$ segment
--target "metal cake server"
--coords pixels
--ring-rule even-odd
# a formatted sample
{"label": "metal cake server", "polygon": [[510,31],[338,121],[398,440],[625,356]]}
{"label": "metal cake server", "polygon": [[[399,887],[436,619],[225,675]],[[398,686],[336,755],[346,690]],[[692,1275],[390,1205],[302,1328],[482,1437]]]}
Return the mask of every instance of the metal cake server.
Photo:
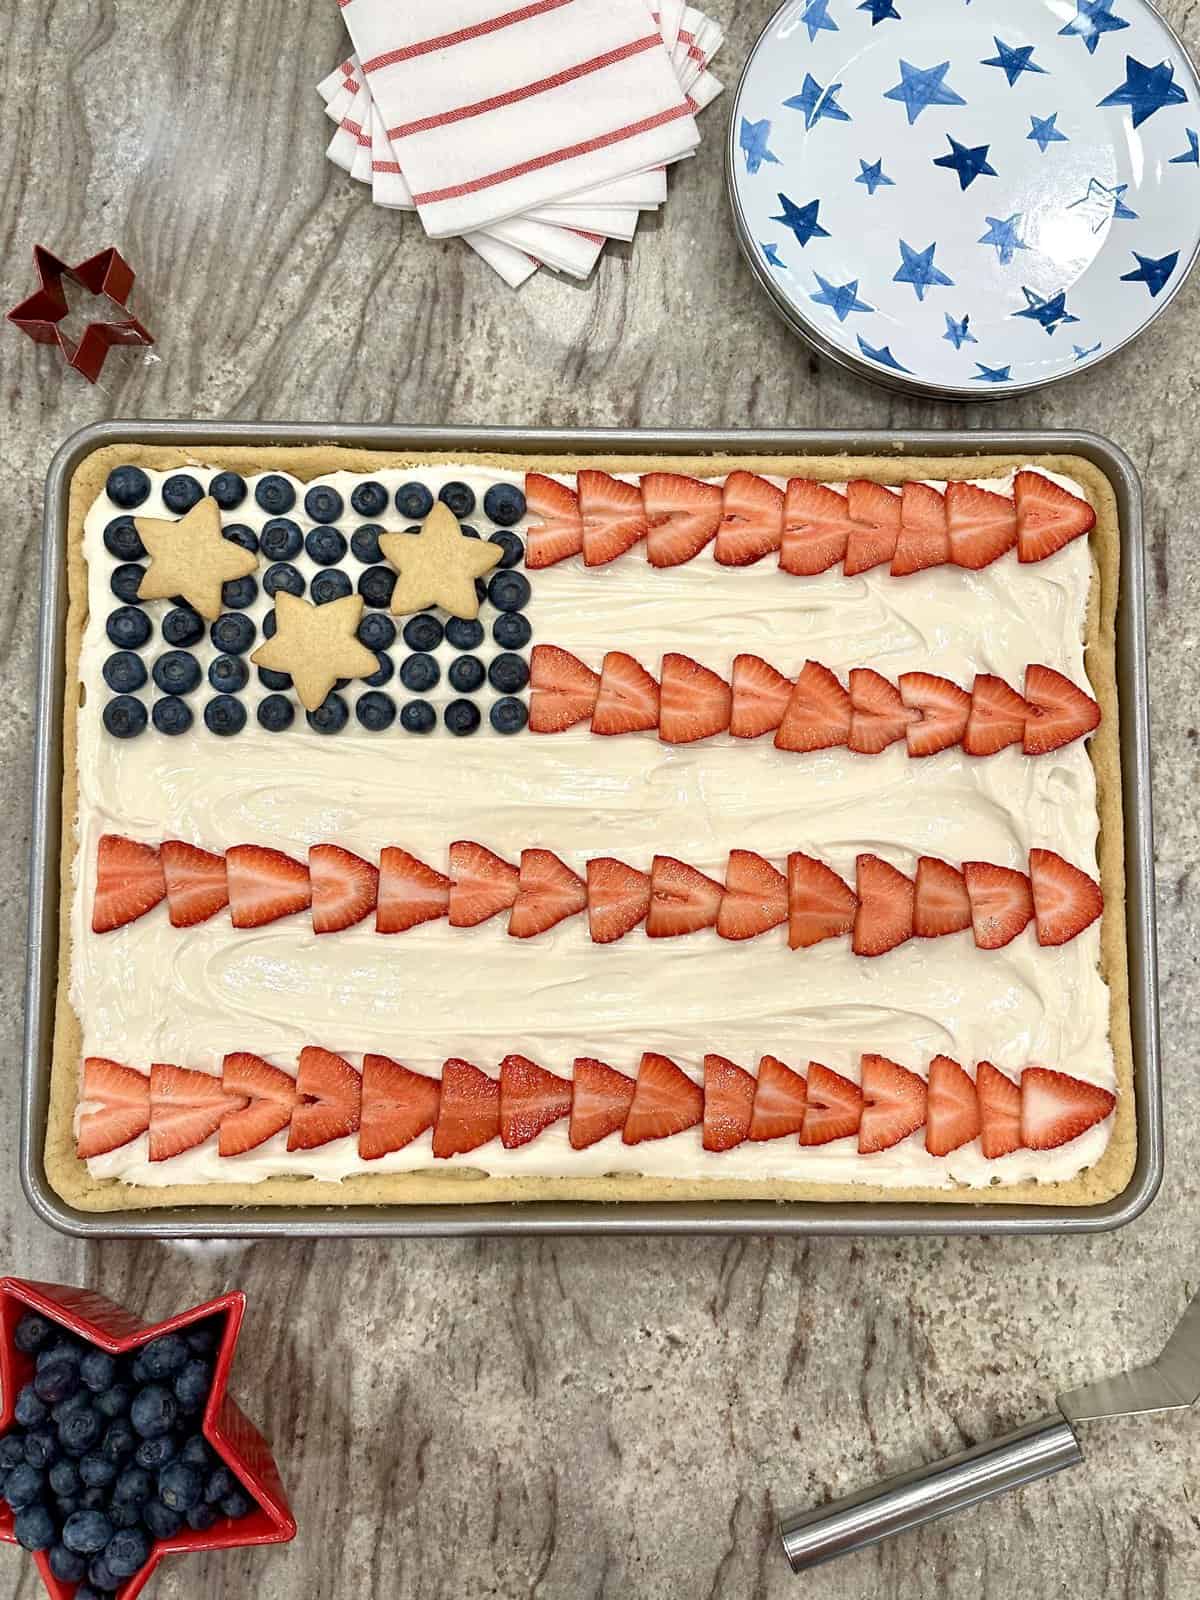
{"label": "metal cake server", "polygon": [[998,1440],[985,1442],[934,1465],[923,1466],[828,1504],[783,1518],[779,1531],[791,1570],[800,1572],[1048,1476],[1084,1461],[1075,1425],[1100,1420],[1190,1408],[1200,1397],[1200,1292],[1189,1305],[1158,1360],[1134,1370],[1059,1395],[1056,1416],[1027,1426]]}

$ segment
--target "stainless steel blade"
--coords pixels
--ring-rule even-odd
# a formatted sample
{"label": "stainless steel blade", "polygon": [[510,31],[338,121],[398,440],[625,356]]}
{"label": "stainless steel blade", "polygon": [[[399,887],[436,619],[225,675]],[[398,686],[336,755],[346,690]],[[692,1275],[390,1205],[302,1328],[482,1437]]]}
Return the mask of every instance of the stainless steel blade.
{"label": "stainless steel blade", "polygon": [[1057,1403],[1064,1416],[1073,1423],[1172,1410],[1189,1409],[1200,1397],[1200,1296],[1199,1292],[1191,1301],[1159,1358],[1155,1361],[1125,1374],[1093,1383],[1060,1395]]}

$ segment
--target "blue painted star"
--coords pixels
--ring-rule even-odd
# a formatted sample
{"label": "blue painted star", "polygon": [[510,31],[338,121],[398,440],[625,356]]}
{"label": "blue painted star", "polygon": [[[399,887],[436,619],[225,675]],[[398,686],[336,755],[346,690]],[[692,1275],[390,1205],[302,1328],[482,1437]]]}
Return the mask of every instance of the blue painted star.
{"label": "blue painted star", "polygon": [[900,239],[901,264],[892,281],[911,284],[919,300],[923,301],[927,288],[938,286],[953,286],[954,281],[934,265],[933,259],[936,248],[936,241],[923,251],[916,251],[904,241]]}
{"label": "blue painted star", "polygon": [[862,0],[857,9],[871,14],[872,26],[877,26],[881,21],[890,19],[902,20],[900,14],[895,8],[892,0]]}
{"label": "blue painted star", "polygon": [[1099,102],[1100,107],[1128,105],[1131,109],[1133,127],[1136,128],[1165,106],[1183,103],[1188,99],[1183,88],[1174,82],[1174,65],[1165,60],[1152,68],[1130,56],[1126,56],[1126,80]]}
{"label": "blue painted star", "polygon": [[1015,85],[1024,72],[1043,73],[1047,70],[1031,60],[1036,46],[1030,45],[1015,47],[1007,45],[997,36],[993,36],[998,53],[995,57],[984,59],[982,64],[997,67],[1004,71],[1010,87]]}
{"label": "blue painted star", "polygon": [[1102,347],[1102,341],[1097,341],[1092,347],[1086,348],[1077,344],[1073,346],[1075,358],[1077,362],[1081,361],[1099,352]]}
{"label": "blue painted star", "polygon": [[901,373],[910,373],[911,369],[904,367],[891,351],[889,346],[873,347],[859,334],[857,340],[860,350],[867,358]]}
{"label": "blue painted star", "polygon": [[800,18],[801,23],[807,26],[810,44],[815,41],[817,33],[821,31],[839,31],[837,24],[828,15],[829,0],[809,0]]}
{"label": "blue painted star", "polygon": [[978,343],[977,339],[969,330],[969,315],[964,315],[961,320],[955,320],[948,312],[945,317],[946,323],[946,331],[943,337],[946,341],[953,343],[956,350],[961,349],[964,343]]}
{"label": "blue painted star", "polygon": [[1022,291],[1028,303],[1025,308],[1012,314],[1016,317],[1033,320],[1043,327],[1048,335],[1052,335],[1061,326],[1078,322],[1079,318],[1069,313],[1066,304],[1066,291],[1062,290],[1052,297],[1039,296],[1027,286]]}
{"label": "blue painted star", "polygon": [[1070,204],[1067,209],[1083,208],[1085,214],[1092,219],[1092,232],[1097,233],[1109,220],[1137,220],[1138,214],[1125,204],[1122,198],[1129,186],[1126,182],[1110,189],[1094,177],[1090,179],[1087,193],[1078,200]]}
{"label": "blue painted star", "polygon": [[1103,33],[1129,28],[1129,22],[1113,14],[1112,7],[1113,0],[1075,0],[1077,7],[1076,16],[1058,31],[1064,36],[1078,36],[1083,40],[1089,53],[1094,55]]}
{"label": "blue painted star", "polygon": [[766,243],[760,242],[764,257],[771,266],[782,269],[786,269],[786,263],[778,256],[778,246],[773,242]]}
{"label": "blue painted star", "polygon": [[818,198],[799,208],[781,191],[778,197],[783,209],[782,214],[770,219],[782,224],[791,230],[799,244],[804,248],[813,238],[830,237],[829,232],[819,224],[818,217],[820,202]]}
{"label": "blue painted star", "polygon": [[784,101],[785,106],[802,111],[805,117],[806,129],[811,130],[817,122],[825,118],[842,121],[852,121],[851,116],[837,103],[836,95],[842,86],[840,82],[830,84],[826,89],[807,72],[801,93]]}
{"label": "blue painted star", "polygon": [[1058,111],[1047,118],[1040,118],[1031,114],[1031,130],[1026,140],[1037,142],[1043,156],[1049,145],[1056,142],[1069,142],[1068,137],[1056,127]]}
{"label": "blue painted star", "polygon": [[840,286],[833,285],[818,273],[813,273],[820,287],[819,292],[810,295],[810,299],[816,304],[831,307],[840,322],[844,322],[851,312],[872,312],[875,308],[859,298],[858,293],[859,280],[856,279]]}
{"label": "blue painted star", "polygon": [[755,123],[743,117],[740,128],[739,145],[745,157],[747,172],[751,175],[757,174],[764,163],[779,164],[779,158],[768,148],[772,124],[767,118]]}
{"label": "blue painted star", "polygon": [[1019,236],[1018,228],[1022,218],[1022,213],[1016,213],[1006,219],[1001,219],[990,216],[985,217],[990,227],[988,232],[978,240],[980,244],[995,246],[1000,264],[1007,265],[1012,261],[1015,251],[1029,248]]}
{"label": "blue painted star", "polygon": [[870,195],[874,195],[879,186],[895,186],[894,180],[885,174],[883,170],[883,158],[881,157],[870,165],[860,157],[860,174],[853,180],[857,183],[866,186]]}
{"label": "blue painted star", "polygon": [[944,81],[950,67],[948,60],[927,69],[921,69],[902,59],[899,63],[901,82],[885,93],[883,97],[902,102],[906,108],[909,126],[914,125],[922,112],[934,105],[964,105],[968,103]]}
{"label": "blue painted star", "polygon": [[963,192],[981,175],[997,176],[996,170],[987,160],[989,145],[969,148],[961,144],[951,136],[946,135],[951,148],[950,153],[933,159],[933,164],[956,172],[960,182],[960,188]]}
{"label": "blue painted star", "polygon": [[980,370],[974,376],[973,381],[997,384],[1011,381],[1011,365],[998,368],[991,368],[980,362],[975,362]]}
{"label": "blue painted star", "polygon": [[1186,132],[1188,143],[1188,149],[1175,157],[1170,158],[1169,164],[1192,164],[1200,166],[1200,133],[1193,129],[1188,128]]}
{"label": "blue painted star", "polygon": [[1157,297],[1172,275],[1179,261],[1179,251],[1174,251],[1161,258],[1149,258],[1133,251],[1138,265],[1138,270],[1122,275],[1121,281],[1136,282],[1145,282],[1152,297]]}

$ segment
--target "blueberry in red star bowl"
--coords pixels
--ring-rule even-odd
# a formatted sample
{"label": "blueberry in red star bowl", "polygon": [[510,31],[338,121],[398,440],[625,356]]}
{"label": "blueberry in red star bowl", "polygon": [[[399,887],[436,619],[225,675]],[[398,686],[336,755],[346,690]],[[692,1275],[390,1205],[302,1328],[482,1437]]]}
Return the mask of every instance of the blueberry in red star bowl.
{"label": "blueberry in red star bowl", "polygon": [[237,656],[222,655],[213,659],[208,668],[208,680],[213,689],[224,695],[237,694],[247,685],[250,670],[244,660]]}
{"label": "blueberry in red star bowl", "polygon": [[33,1382],[35,1392],[40,1400],[48,1406],[56,1405],[75,1393],[80,1388],[79,1365],[78,1360],[73,1361],[64,1355],[50,1360],[38,1367]]}
{"label": "blueberry in red star bowl", "polygon": [[119,561],[136,561],[145,556],[146,551],[132,517],[125,515],[111,520],[104,529],[103,540],[106,550]]}
{"label": "blueberry in red star bowl", "polygon": [[101,1456],[87,1455],[79,1463],[64,1457],[57,1460],[51,1465],[48,1475],[49,1487],[56,1497],[68,1497],[78,1495],[85,1485],[89,1487],[98,1486],[88,1483],[83,1475],[85,1463],[99,1460],[107,1469],[111,1466]]}
{"label": "blueberry in red star bowl", "polygon": [[90,1392],[85,1387],[80,1387],[76,1391],[54,1406],[51,1411],[53,1422],[57,1425],[74,1410],[90,1406],[93,1402]]}
{"label": "blueberry in red star bowl", "polygon": [[210,1363],[198,1357],[191,1357],[175,1379],[174,1392],[182,1410],[191,1413],[203,1408],[211,1386],[212,1370]]}
{"label": "blueberry in red star bowl", "polygon": [[[220,737],[231,737],[240,732],[246,723],[246,712],[242,702],[228,695],[219,695],[206,704],[204,712],[205,724],[209,731]],[[138,1405],[148,1391],[144,1391],[134,1401],[131,1413],[135,1418]]]}
{"label": "blueberry in red star bowl", "polygon": [[79,1366],[83,1352],[75,1341],[67,1337],[61,1337],[41,1348],[36,1358],[36,1370],[40,1372],[46,1365],[52,1362],[67,1361]]}
{"label": "blueberry in red star bowl", "polygon": [[[210,635],[213,645],[221,652],[227,654],[243,654],[251,648],[256,638],[255,626],[252,620],[244,615],[236,613],[227,613],[218,618],[212,625]],[[264,635],[266,630],[264,618]]]}
{"label": "blueberry in red star bowl", "polygon": [[116,1531],[104,1551],[104,1561],[109,1571],[120,1580],[131,1577],[141,1569],[149,1558],[151,1548],[150,1542],[143,1531],[137,1528]]}
{"label": "blueberry in red star bowl", "polygon": [[443,714],[445,725],[450,732],[459,737],[471,735],[477,731],[481,724],[482,719],[479,709],[472,701],[459,699],[448,703]]}
{"label": "blueberry in red star bowl", "polygon": [[239,523],[232,523],[222,528],[222,537],[228,541],[252,553],[257,553],[259,546],[258,537],[250,527]]}
{"label": "blueberry in red star bowl", "polygon": [[52,1575],[60,1582],[68,1584],[79,1584],[87,1575],[87,1562],[85,1558],[70,1550],[64,1544],[56,1543],[49,1552],[49,1564]]}
{"label": "blueberry in red star bowl", "polygon": [[492,632],[494,641],[505,650],[519,650],[528,645],[532,636],[532,628],[527,618],[519,613],[505,613],[500,614],[493,623]]}
{"label": "blueberry in red star bowl", "polygon": [[112,1496],[113,1500],[142,1505],[153,1495],[153,1477],[146,1469],[135,1466],[128,1466],[119,1475],[114,1486]]}
{"label": "blueberry in red star bowl", "polygon": [[231,610],[244,610],[252,606],[258,595],[258,585],[254,576],[245,576],[223,583],[222,588],[222,605]]}
{"label": "blueberry in red star bowl", "polygon": [[127,1417],[119,1417],[110,1423],[101,1444],[101,1452],[108,1458],[117,1463],[124,1463],[134,1453],[139,1439]]}
{"label": "blueberry in red star bowl", "polygon": [[522,561],[525,551],[524,543],[515,533],[505,530],[489,535],[489,541],[499,546],[504,552],[500,565],[502,570],[515,567]]}
{"label": "blueberry in red star bowl", "polygon": [[254,1508],[253,1502],[239,1485],[220,1502],[220,1510],[226,1516],[234,1520],[240,1520],[250,1515]]}
{"label": "blueberry in red star bowl", "polygon": [[493,688],[503,695],[515,695],[525,688],[529,680],[529,666],[522,657],[513,653],[502,653],[491,661],[488,668],[488,679]]}
{"label": "blueberry in red star bowl", "polygon": [[142,1438],[157,1438],[169,1433],[174,1426],[178,1416],[178,1405],[171,1391],[160,1383],[150,1383],[135,1395],[130,1412],[130,1421],[134,1430]]}
{"label": "blueberry in red star bowl", "polygon": [[[116,1464],[110,1461],[100,1452],[92,1451],[84,1455],[78,1464],[77,1480],[84,1486],[90,1488],[105,1488],[113,1483],[117,1475]],[[51,1482],[56,1492],[72,1494],[78,1492],[76,1488],[68,1487],[65,1491],[59,1489],[52,1473]],[[58,1463],[59,1468],[69,1463]]]}
{"label": "blueberry in red star bowl", "polygon": [[248,492],[246,482],[240,474],[232,471],[224,471],[215,475],[210,482],[208,492],[222,510],[234,510],[243,503]]}
{"label": "blueberry in red star bowl", "polygon": [[390,617],[376,613],[363,616],[357,631],[357,639],[366,647],[378,652],[389,650],[396,640],[396,628]]}
{"label": "blueberry in red star bowl", "polygon": [[444,630],[439,620],[434,616],[427,613],[412,617],[405,624],[403,630],[403,638],[406,645],[411,651],[428,652],[434,650],[441,644]]}
{"label": "blueberry in red star bowl", "polygon": [[531,595],[531,587],[527,578],[520,572],[502,570],[494,574],[487,588],[487,596],[497,610],[507,613],[520,612],[527,605]]}
{"label": "blueberry in red star bowl", "polygon": [[451,664],[448,673],[449,681],[452,687],[461,694],[475,693],[483,685],[486,675],[486,670],[480,658],[470,655],[458,656]]}
{"label": "blueberry in red star bowl", "polygon": [[357,588],[366,606],[376,609],[383,610],[390,606],[398,575],[391,569],[385,566],[375,566],[368,569],[359,576]]}
{"label": "blueberry in red star bowl", "polygon": [[406,703],[401,710],[400,717],[401,725],[407,732],[417,734],[427,734],[433,731],[437,720],[434,708],[426,700],[416,699]]}
{"label": "blueberry in red star bowl", "polygon": [[23,1509],[14,1519],[14,1534],[18,1544],[28,1551],[46,1551],[55,1544],[58,1535],[54,1520],[44,1505],[35,1504]]}
{"label": "blueberry in red star bowl", "polygon": [[270,691],[286,691],[292,687],[293,681],[290,675],[260,666],[257,671],[259,681],[262,686]]}
{"label": "blueberry in red star bowl", "polygon": [[356,485],[351,494],[350,504],[352,509],[358,516],[366,518],[375,518],[383,514],[388,508],[388,494],[384,486],[376,480],[367,480]]}
{"label": "blueberry in red star bowl", "polygon": [[23,1438],[11,1433],[0,1439],[0,1474],[5,1474],[15,1466],[20,1464],[25,1460]]}
{"label": "blueberry in red star bowl", "polygon": [[94,1348],[84,1352],[80,1360],[79,1368],[81,1381],[88,1390],[98,1394],[110,1389],[115,1381],[117,1373],[117,1364],[115,1359],[110,1353]]}
{"label": "blueberry in red star bowl", "polygon": [[404,687],[416,694],[424,694],[432,690],[440,682],[441,670],[439,664],[430,653],[416,653],[406,658],[401,665],[399,673],[400,681]]}
{"label": "blueberry in red star bowl", "polygon": [[259,536],[260,548],[265,559],[272,562],[289,561],[298,556],[303,546],[303,537],[297,523],[285,517],[275,517],[264,524]]}
{"label": "blueberry in red star bowl", "polygon": [[221,1513],[218,1507],[211,1507],[202,1502],[187,1512],[186,1521],[188,1526],[194,1531],[205,1532],[212,1528],[220,1518]]}
{"label": "blueberry in red star bowl", "polygon": [[391,726],[395,719],[396,711],[394,701],[387,695],[374,690],[361,696],[356,704],[355,711],[357,719],[363,728],[370,732],[382,732]]}
{"label": "blueberry in red star bowl", "polygon": [[465,482],[453,481],[444,485],[439,494],[439,500],[448,507],[454,516],[460,519],[470,515],[474,511],[476,504],[476,497],[472,489]]}
{"label": "blueberry in red star bowl", "polygon": [[84,1582],[76,1591],[74,1600],[105,1600],[105,1591],[100,1590],[90,1582]]}
{"label": "blueberry in red star bowl", "polygon": [[43,1472],[33,1467],[26,1462],[22,1462],[8,1473],[5,1483],[5,1498],[13,1511],[18,1511],[39,1501],[43,1494],[46,1480]]}
{"label": "blueberry in red star bowl", "polygon": [[143,1440],[137,1448],[134,1459],[136,1464],[152,1472],[157,1472],[172,1461],[176,1454],[176,1443],[172,1435],[166,1435],[153,1439]]}
{"label": "blueberry in red star bowl", "polygon": [[46,1425],[26,1434],[24,1442],[25,1458],[29,1465],[40,1471],[46,1471],[59,1457],[62,1449],[58,1435],[54,1429]]}
{"label": "blueberry in red star bowl", "polygon": [[283,732],[292,725],[295,715],[295,709],[291,701],[282,694],[274,693],[261,700],[257,709],[257,717],[261,726],[268,732]]}
{"label": "blueberry in red star bowl", "polygon": [[207,1442],[201,1434],[194,1434],[186,1440],[179,1453],[179,1459],[206,1472],[213,1466],[213,1454]]}
{"label": "blueberry in red star bowl", "polygon": [[381,652],[377,654],[378,666],[377,671],[362,680],[371,688],[381,688],[390,681],[395,671],[394,664],[390,655]]}
{"label": "blueberry in red star bowl", "polygon": [[110,576],[110,588],[117,599],[128,605],[137,605],[140,585],[145,569],[141,564],[124,563],[114,568]]}
{"label": "blueberry in red star bowl", "polygon": [[310,559],[319,566],[334,566],[344,558],[347,551],[347,542],[338,529],[323,525],[312,528],[306,537],[305,548]]}
{"label": "blueberry in red star bowl", "polygon": [[151,491],[150,479],[144,471],[135,465],[118,466],[110,472],[106,481],[106,492],[112,502],[126,510],[134,509],[144,503]]}
{"label": "blueberry in red star bowl", "polygon": [[106,631],[109,639],[116,648],[135,650],[141,648],[150,637],[151,623],[145,612],[139,608],[125,605],[112,612],[106,621]]}
{"label": "blueberry in red star bowl", "polygon": [[98,1395],[95,1403],[98,1410],[105,1416],[111,1420],[127,1414],[132,1400],[132,1392],[126,1384],[120,1383],[112,1386]]}
{"label": "blueberry in red star bowl", "polygon": [[349,596],[353,593],[353,586],[348,575],[338,569],[325,569],[314,577],[310,586],[310,596],[315,605],[324,605]]}
{"label": "blueberry in red star bowl", "polygon": [[145,731],[148,719],[146,710],[140,700],[123,694],[108,702],[103,711],[102,720],[106,730],[113,738],[128,739],[136,737]]}
{"label": "blueberry in red star bowl", "polygon": [[487,516],[492,522],[503,528],[512,528],[526,515],[526,502],[524,494],[517,486],[506,483],[499,483],[491,486],[484,495],[484,509]]}
{"label": "blueberry in red star bowl", "polygon": [[159,657],[153,664],[152,673],[155,684],[166,695],[183,695],[192,692],[201,682],[201,673],[199,664],[193,655],[186,651],[174,650]]}
{"label": "blueberry in red star bowl", "polygon": [[205,1482],[201,1472],[180,1461],[174,1461],[164,1467],[159,1473],[157,1482],[159,1497],[168,1508],[184,1514],[204,1498]]}
{"label": "blueberry in red star bowl", "polygon": [[167,478],[162,486],[162,497],[164,505],[168,510],[183,516],[204,498],[204,490],[196,478],[189,474],[181,473]]}
{"label": "blueberry in red star bowl", "polygon": [[409,482],[396,490],[395,500],[396,507],[401,516],[410,521],[420,521],[427,517],[432,510],[435,502],[432,494],[426,486],[417,482]]}
{"label": "blueberry in red star bowl", "polygon": [[189,1352],[186,1341],[180,1334],[165,1334],[151,1341],[141,1348],[135,1360],[135,1377],[142,1373],[148,1380],[157,1381],[173,1377],[182,1370],[188,1360]]}
{"label": "blueberry in red star bowl", "polygon": [[351,536],[350,549],[356,560],[366,566],[377,564],[383,559],[379,540],[383,529],[379,525],[367,523],[358,527]]}
{"label": "blueberry in red star bowl", "polygon": [[314,711],[305,712],[309,727],[320,734],[331,735],[340,732],[346,725],[349,719],[349,708],[344,698],[333,690],[326,697],[321,706]]}
{"label": "blueberry in red star bowl", "polygon": [[205,1481],[203,1489],[203,1501],[208,1504],[218,1504],[238,1487],[237,1479],[223,1462],[214,1467]]}
{"label": "blueberry in red star bowl", "polygon": [[103,1418],[92,1407],[74,1411],[59,1424],[58,1436],[64,1450],[71,1456],[79,1457],[88,1453],[99,1442],[104,1426]]}
{"label": "blueberry in red star bowl", "polygon": [[193,714],[186,702],[174,695],[156,700],[152,708],[151,716],[155,729],[161,734],[172,737],[184,734],[193,724]]}
{"label": "blueberry in red star bowl", "polygon": [[145,665],[139,656],[129,651],[120,651],[107,658],[102,669],[105,684],[116,694],[132,694],[146,683],[147,675]]}
{"label": "blueberry in red star bowl", "polygon": [[26,1428],[34,1428],[45,1422],[49,1415],[49,1408],[38,1396],[32,1384],[26,1384],[19,1393],[14,1409],[14,1418],[17,1423]]}
{"label": "blueberry in red star bowl", "polygon": [[330,485],[318,484],[307,489],[304,502],[305,513],[314,523],[327,524],[336,522],[343,512],[344,504],[341,494]]}
{"label": "blueberry in red star bowl", "polygon": [[161,624],[161,632],[164,642],[174,647],[187,647],[196,643],[204,636],[205,625],[200,615],[189,607],[184,606],[176,608],[167,613]]}
{"label": "blueberry in red star bowl", "polygon": [[110,1500],[107,1513],[115,1529],[134,1527],[142,1522],[142,1507],[139,1502],[131,1501]]}
{"label": "blueberry in red star bowl", "polygon": [[62,1531],[62,1542],[71,1550],[80,1555],[92,1556],[103,1550],[112,1537],[114,1531],[108,1517],[101,1510],[80,1510],[68,1519]]}
{"label": "blueberry in red star bowl", "polygon": [[265,593],[272,598],[280,590],[298,597],[303,596],[306,586],[304,577],[295,566],[287,562],[278,562],[267,569],[263,577],[262,586]]}
{"label": "blueberry in red star bowl", "polygon": [[109,1567],[102,1552],[91,1560],[88,1573],[88,1580],[91,1587],[103,1594],[114,1595],[121,1585],[121,1581]]}
{"label": "blueberry in red star bowl", "polygon": [[143,1518],[146,1527],[155,1538],[161,1540],[173,1538],[184,1525],[184,1519],[182,1514],[166,1506],[161,1500],[151,1499],[144,1509]]}
{"label": "blueberry in red star bowl", "polygon": [[294,507],[296,500],[296,491],[292,483],[286,478],[276,474],[267,474],[257,481],[254,493],[257,504],[271,517],[282,517]]}

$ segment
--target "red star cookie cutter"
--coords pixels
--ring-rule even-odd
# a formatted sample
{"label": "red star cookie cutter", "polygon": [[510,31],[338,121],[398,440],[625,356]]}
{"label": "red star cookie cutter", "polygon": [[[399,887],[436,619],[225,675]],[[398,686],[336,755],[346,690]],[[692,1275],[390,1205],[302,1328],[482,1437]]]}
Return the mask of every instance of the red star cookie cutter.
{"label": "red star cookie cutter", "polygon": [[109,302],[120,311],[125,311],[135,275],[119,252],[112,246],[71,267],[40,245],[35,245],[33,253],[41,288],[7,313],[7,319],[37,343],[58,345],[68,364],[92,383],[96,383],[110,348],[120,345],[152,346],[155,340],[142,324],[130,314],[113,322],[93,321],[86,325],[77,343],[61,326],[69,310],[63,283],[64,279]]}
{"label": "red star cookie cutter", "polygon": [[[151,1326],[100,1294],[72,1287],[5,1277],[0,1279],[0,1435],[10,1427],[18,1391],[33,1377],[34,1359],[17,1350],[12,1340],[17,1324],[28,1310],[34,1310],[115,1356],[125,1354],[164,1334],[179,1331],[211,1317],[225,1319],[215,1360],[213,1382],[201,1429],[212,1448],[253,1497],[258,1509],[238,1522],[225,1519],[203,1534],[186,1528],[173,1538],[155,1542],[146,1565],[117,1591],[116,1600],[135,1600],[164,1556],[177,1553],[282,1543],[293,1540],[297,1530],[269,1445],[225,1391],[246,1305],[245,1295],[237,1290]],[[76,1586],[57,1581],[50,1572],[47,1554],[39,1553],[34,1558],[51,1600],[71,1600]],[[0,1502],[0,1542],[15,1543],[13,1512]]]}

